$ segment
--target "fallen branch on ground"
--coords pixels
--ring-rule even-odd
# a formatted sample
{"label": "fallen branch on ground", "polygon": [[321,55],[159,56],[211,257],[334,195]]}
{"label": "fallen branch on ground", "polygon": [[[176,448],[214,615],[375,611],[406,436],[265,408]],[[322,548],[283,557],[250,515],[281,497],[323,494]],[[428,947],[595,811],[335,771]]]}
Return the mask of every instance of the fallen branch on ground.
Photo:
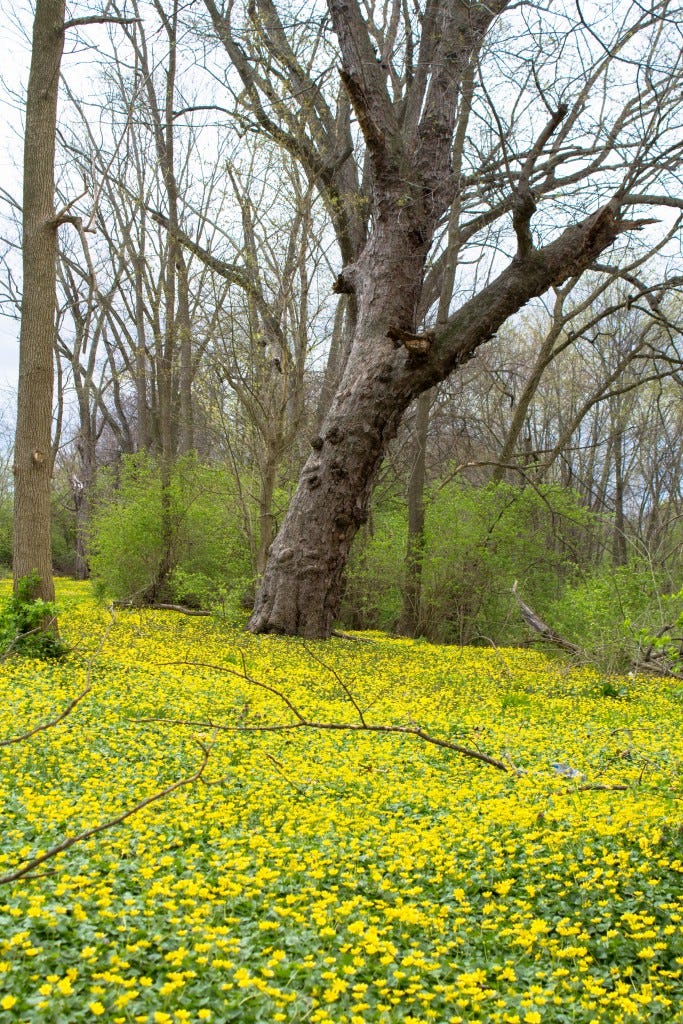
{"label": "fallen branch on ground", "polygon": [[[585,662],[591,662],[590,652],[584,650],[555,631],[532,609],[517,595],[517,580],[510,589],[519,607],[521,614],[528,626],[544,640],[580,658]],[[646,673],[665,678],[669,677],[683,680],[683,675],[677,671],[665,660],[667,656],[665,651],[658,651],[654,645],[650,645],[641,658],[635,658],[631,663],[631,672],[636,673]]]}
{"label": "fallen branch on ground", "polygon": [[206,610],[191,608],[183,605],[163,602],[136,604],[131,601],[113,601],[111,607],[127,610],[166,610],[173,611],[190,616],[196,616],[209,617],[212,613]]}
{"label": "fallen branch on ground", "polygon": [[0,876],[0,885],[10,883],[30,875],[35,869],[76,844],[81,843],[106,830],[116,827],[151,804],[160,800],[179,789],[195,783],[201,779],[207,766],[211,748],[197,741],[202,751],[202,761],[198,769],[189,776],[176,782],[138,802],[135,806],[112,818],[96,826],[85,830],[74,836],[68,837],[36,857],[31,859],[13,872]]}
{"label": "fallen branch on ground", "polygon": [[243,668],[241,672],[228,666],[187,660],[159,663],[168,666],[186,665],[232,675],[251,685],[271,694],[284,704],[294,717],[295,721],[282,723],[266,723],[255,725],[240,725],[230,726],[208,721],[179,720],[156,717],[136,718],[130,720],[142,723],[163,723],[189,726],[227,732],[275,732],[298,730],[365,732],[414,736],[429,744],[458,753],[464,757],[477,760],[507,774],[511,770],[504,762],[479,751],[430,734],[417,725],[371,724],[366,721],[362,711],[346,685],[334,674],[359,716],[360,721],[348,723],[311,720],[278,688],[248,675],[243,655]]}
{"label": "fallen branch on ground", "polygon": [[92,685],[88,683],[84,690],[71,701],[58,716],[47,722],[43,723],[24,733],[7,739],[0,740],[0,747],[16,744],[29,739],[40,732],[45,731],[55,726],[65,719],[92,689]]}
{"label": "fallen branch on ground", "polygon": [[[33,877],[32,873],[35,869],[71,847],[120,824],[149,805],[169,795],[179,789],[202,779],[207,765],[211,748],[197,740],[203,755],[199,768],[189,776],[176,782],[140,801],[132,808],[98,825],[66,838],[36,857],[31,859],[13,871],[0,876],[0,885],[10,883],[26,877]],[[92,689],[91,677],[94,660],[101,651],[114,623],[114,618],[104,633],[97,649],[88,661],[86,675],[87,684],[83,691],[74,698],[69,703],[58,716],[22,734],[0,741],[0,747],[19,743],[55,726],[64,720],[77,706]]]}
{"label": "fallen branch on ground", "polygon": [[591,783],[587,783],[579,786],[572,790],[565,790],[565,792],[604,791],[625,791],[628,787],[624,784],[613,784]]}
{"label": "fallen branch on ground", "polygon": [[112,615],[112,620],[105,630],[95,651],[88,660],[86,670],[86,687],[74,698],[70,702],[58,716],[29,730],[22,734],[2,740],[0,740],[0,747],[16,744],[27,740],[39,733],[47,730],[57,725],[69,715],[92,689],[92,669],[95,659],[100,653],[114,625],[114,619]]}

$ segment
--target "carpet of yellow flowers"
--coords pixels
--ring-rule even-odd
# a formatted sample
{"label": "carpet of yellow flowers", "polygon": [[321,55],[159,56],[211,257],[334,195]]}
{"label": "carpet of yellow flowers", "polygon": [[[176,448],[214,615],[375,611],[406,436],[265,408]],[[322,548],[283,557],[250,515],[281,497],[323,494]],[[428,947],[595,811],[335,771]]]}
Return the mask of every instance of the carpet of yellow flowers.
{"label": "carpet of yellow flowers", "polygon": [[[9,658],[0,667],[0,743],[55,718],[89,682],[93,688],[62,721],[22,742],[0,746],[0,875],[8,875],[59,841],[112,819],[207,764],[201,777],[42,864],[27,877],[0,886],[0,1022],[197,1022],[351,1024],[370,1022],[683,1022],[683,835],[680,812],[683,753],[683,687],[674,681],[602,678],[592,670],[572,670],[531,651],[447,648],[375,635],[317,643],[249,635],[219,622],[167,612],[116,611],[115,618],[90,598],[87,587],[63,581],[58,588],[62,631],[75,650],[62,664]],[[405,725],[491,755],[511,769],[505,772],[410,736],[348,730],[270,729],[297,721],[279,692],[307,718],[330,723]]]}

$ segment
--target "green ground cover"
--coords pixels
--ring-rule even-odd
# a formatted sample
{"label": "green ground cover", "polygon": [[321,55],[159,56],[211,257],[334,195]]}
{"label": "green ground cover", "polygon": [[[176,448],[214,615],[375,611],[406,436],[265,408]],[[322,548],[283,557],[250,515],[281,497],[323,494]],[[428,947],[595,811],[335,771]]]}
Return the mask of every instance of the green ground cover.
{"label": "green ground cover", "polygon": [[[61,583],[62,630],[76,650],[62,663],[10,659],[0,666],[0,742],[54,718],[90,681],[92,689],[64,720],[20,743],[0,746],[1,876],[67,837],[112,818],[197,770],[209,750],[203,777],[152,803],[120,825],[75,845],[18,881],[0,886],[0,1022],[197,1022],[360,1024],[367,1022],[586,1022],[683,1021],[683,836],[680,807],[683,754],[683,688],[680,683],[645,679],[606,679],[589,670],[572,670],[531,651],[449,648],[373,635],[368,643],[340,638],[322,644],[248,635],[210,620],[160,612],[117,612],[115,623],[83,585]],[[418,725],[437,736],[490,755],[511,768],[506,772],[405,735],[344,731],[253,729],[296,721],[281,697],[236,675],[246,674],[287,696],[308,719],[358,725],[360,708],[368,724]],[[580,774],[568,779],[551,765],[569,765]],[[215,725],[240,726],[241,731],[216,731]]]}

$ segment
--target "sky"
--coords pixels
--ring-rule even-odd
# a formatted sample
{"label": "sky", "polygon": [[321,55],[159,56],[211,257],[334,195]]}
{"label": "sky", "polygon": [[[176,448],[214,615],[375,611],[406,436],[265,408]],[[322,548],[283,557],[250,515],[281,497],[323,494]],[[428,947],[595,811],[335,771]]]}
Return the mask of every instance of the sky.
{"label": "sky", "polygon": [[[31,0],[0,0],[0,52],[2,59],[0,66],[0,188],[19,198],[21,189],[22,137],[22,98],[28,76],[30,53]],[[0,305],[0,405],[4,405],[3,398],[15,388],[18,368],[18,319],[4,315]],[[70,45],[68,38],[62,67],[71,83],[76,83],[78,93],[88,93],[89,62],[94,59],[93,55],[75,41]],[[7,214],[8,206],[0,194],[0,240],[8,235]],[[73,0],[72,14],[82,14],[80,0]],[[660,211],[657,215],[666,219],[667,214]],[[5,248],[0,241],[0,255]]]}
{"label": "sky", "polygon": [[[0,80],[0,188],[19,198],[21,189],[22,139],[21,99],[27,78],[30,58],[30,46],[20,23],[30,23],[25,4],[0,0],[1,47],[3,59]],[[0,405],[5,405],[4,398],[15,390],[18,371],[18,348],[19,320],[6,316],[0,306]],[[8,204],[4,199],[0,203],[0,236],[4,239],[13,230],[7,223]]]}
{"label": "sky", "polygon": [[[21,199],[23,150],[23,104],[31,57],[30,37],[33,14],[31,0],[0,0],[0,53],[2,57],[0,68],[0,240],[0,253],[4,255],[7,247],[3,240],[17,237],[16,227],[8,223],[9,205],[4,195],[5,191],[17,199]],[[19,353],[19,319],[7,313],[0,302],[0,408],[5,405],[16,389]],[[87,90],[88,78],[88,58],[84,58],[84,50],[75,41],[70,47],[68,35],[61,67],[71,83],[82,81]],[[20,278],[20,255],[16,255],[16,274]],[[71,13],[80,14],[77,3]]]}

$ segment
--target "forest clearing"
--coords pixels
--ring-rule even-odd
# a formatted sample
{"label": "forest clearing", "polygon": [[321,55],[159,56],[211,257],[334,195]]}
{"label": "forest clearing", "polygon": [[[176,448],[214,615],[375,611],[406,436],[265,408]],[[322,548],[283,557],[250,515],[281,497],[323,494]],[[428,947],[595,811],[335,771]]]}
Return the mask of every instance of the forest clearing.
{"label": "forest clearing", "polygon": [[[683,734],[681,681],[606,676],[527,650],[445,647],[368,632],[322,642],[250,634],[219,620],[143,609],[110,612],[92,599],[88,585],[61,580],[56,584],[63,633],[73,650],[62,662],[8,657],[0,666],[0,799],[3,809],[0,875],[7,879],[51,847],[111,820],[182,781],[124,821],[66,849],[0,889],[0,1023],[8,1022],[270,1022],[509,1022],[682,1021],[683,955],[681,888],[683,849],[680,809]],[[499,762],[499,767],[410,735],[411,728]],[[368,731],[362,724],[403,727],[409,734]],[[58,723],[59,715],[90,685],[90,689]],[[351,727],[312,729],[300,721]]]}
{"label": "forest clearing", "polygon": [[0,1024],[430,1024],[683,1024],[683,714],[683,0],[484,0],[106,0],[20,0],[4,9],[0,164],[0,578],[0,689]]}

